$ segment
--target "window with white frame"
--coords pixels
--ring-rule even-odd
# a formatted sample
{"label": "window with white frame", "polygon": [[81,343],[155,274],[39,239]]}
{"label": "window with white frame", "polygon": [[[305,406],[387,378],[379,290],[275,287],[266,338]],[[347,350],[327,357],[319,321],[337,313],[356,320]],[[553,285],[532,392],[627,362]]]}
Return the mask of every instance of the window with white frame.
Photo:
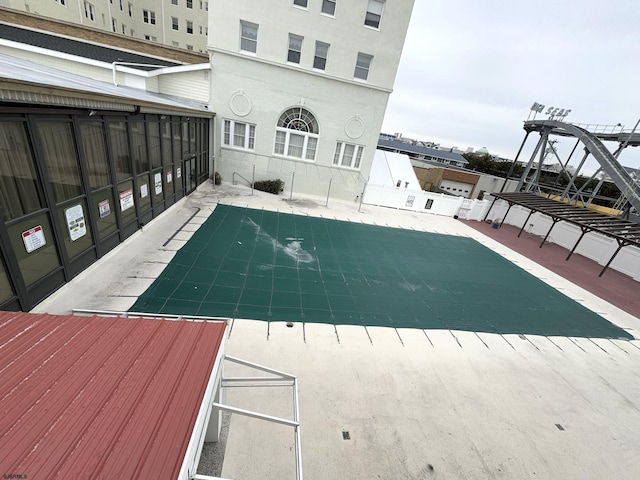
{"label": "window with white frame", "polygon": [[255,146],[255,125],[243,123],[225,119],[223,122],[223,144],[226,146],[249,150],[254,150]]}
{"label": "window with white frame", "polygon": [[294,0],[293,3],[294,5],[302,7],[307,8],[308,1],[306,0]]}
{"label": "window with white frame", "polygon": [[319,130],[317,121],[312,113],[301,107],[294,107],[285,111],[280,117],[277,123],[274,150],[274,154],[295,158],[314,161],[319,137]]}
{"label": "window with white frame", "polygon": [[375,28],[379,28],[380,23],[384,5],[384,1],[378,0],[368,0],[368,5],[364,23],[367,27],[368,26]]}
{"label": "window with white frame", "polygon": [[363,80],[367,80],[373,56],[359,52],[357,58],[354,74],[354,77]]}
{"label": "window with white frame", "polygon": [[115,32],[116,32],[117,26],[117,20],[113,18],[112,19],[112,31]]}
{"label": "window with white frame", "polygon": [[129,17],[133,17],[133,5],[130,1],[128,4],[128,13]]}
{"label": "window with white frame", "polygon": [[188,34],[193,34],[193,22],[191,21],[186,21],[186,30]]}
{"label": "window with white frame", "polygon": [[334,0],[322,0],[322,3],[321,12],[328,15],[335,16],[336,1]]}
{"label": "window with white frame", "polygon": [[333,165],[355,169],[359,169],[361,164],[362,155],[364,150],[364,146],[356,145],[338,141],[336,144],[336,148],[334,154]]}
{"label": "window with white frame", "polygon": [[258,25],[243,21],[241,21],[240,46],[240,50],[248,52],[256,53],[257,49],[257,43]]}
{"label": "window with white frame", "polygon": [[95,12],[94,5],[88,2],[85,2],[84,5],[86,18],[87,18],[92,21],[95,21]]}
{"label": "window with white frame", "polygon": [[171,4],[174,5],[178,5],[178,0],[171,0]]}
{"label": "window with white frame", "polygon": [[191,9],[193,8],[193,0],[186,0],[186,8]]}
{"label": "window with white frame", "polygon": [[157,42],[157,37],[155,36],[148,35],[144,34],[145,40],[156,42]]}
{"label": "window with white frame", "polygon": [[289,34],[289,45],[287,58],[287,62],[299,64],[301,59],[301,52],[303,40],[303,37],[293,34]]}
{"label": "window with white frame", "polygon": [[172,30],[177,31],[179,30],[179,19],[176,17],[171,17],[172,25]]}
{"label": "window with white frame", "polygon": [[143,22],[146,23],[155,25],[156,23],[155,13],[154,11],[144,10],[143,8]]}
{"label": "window with white frame", "polygon": [[328,56],[329,44],[318,41],[316,41],[314,60],[313,64],[313,68],[321,70],[325,70],[326,66],[327,58]]}
{"label": "window with white frame", "polygon": [[66,0],[55,0],[57,4],[58,3],[62,5],[65,6],[66,6]]}

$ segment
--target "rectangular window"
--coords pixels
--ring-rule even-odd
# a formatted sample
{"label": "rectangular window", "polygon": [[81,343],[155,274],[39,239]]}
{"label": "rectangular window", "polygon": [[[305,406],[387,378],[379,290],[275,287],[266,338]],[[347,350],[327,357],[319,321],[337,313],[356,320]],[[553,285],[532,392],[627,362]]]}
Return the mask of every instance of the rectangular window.
{"label": "rectangular window", "polygon": [[315,53],[313,65],[313,68],[321,70],[325,70],[326,66],[327,58],[328,54],[329,44],[318,41],[316,41]]}
{"label": "rectangular window", "polygon": [[133,4],[129,2],[128,5],[128,13],[129,17],[133,17]]}
{"label": "rectangular window", "polygon": [[202,35],[204,31],[203,27],[201,24],[199,27],[199,31],[200,35]]}
{"label": "rectangular window", "polygon": [[87,2],[84,3],[85,11],[85,17],[92,21],[95,21],[95,12],[94,7],[91,3]]}
{"label": "rectangular window", "polygon": [[179,42],[175,41],[172,41],[172,46],[175,47],[179,47]]}
{"label": "rectangular window", "polygon": [[193,8],[193,0],[186,0],[186,8],[191,9]]}
{"label": "rectangular window", "polygon": [[64,6],[66,6],[66,0],[54,0],[58,3]]}
{"label": "rectangular window", "polygon": [[367,80],[372,60],[373,56],[361,53],[358,53],[356,65],[354,73],[354,77],[363,80]]}
{"label": "rectangular window", "polygon": [[117,26],[117,20],[113,18],[112,19],[112,31],[115,32],[116,32]]}
{"label": "rectangular window", "polygon": [[369,0],[366,14],[364,24],[371,27],[378,29],[380,24],[384,3],[384,2],[380,0]]}
{"label": "rectangular window", "polygon": [[274,153],[282,155],[286,154],[285,153],[285,148],[287,135],[286,132],[282,131],[276,131],[275,145],[274,149]]}
{"label": "rectangular window", "polygon": [[257,49],[257,41],[258,25],[249,23],[247,22],[241,21],[241,31],[240,50],[248,52],[256,53]]}
{"label": "rectangular window", "polygon": [[342,142],[337,142],[333,161],[333,165],[356,169],[360,168],[362,156],[364,148],[363,146],[355,145]]}
{"label": "rectangular window", "polygon": [[194,45],[191,45],[187,44],[186,47],[187,50],[191,50],[192,51],[194,47],[192,46]]}
{"label": "rectangular window", "polygon": [[64,122],[39,120],[36,124],[36,132],[40,142],[42,156],[45,160],[54,194],[55,199],[57,203],[77,197],[83,193],[83,189],[71,122]]}
{"label": "rectangular window", "polygon": [[188,34],[193,34],[193,22],[191,21],[186,21],[186,30]]}
{"label": "rectangular window", "polygon": [[255,125],[247,124],[225,119],[223,123],[223,145],[249,150],[253,150],[255,146]]}
{"label": "rectangular window", "polygon": [[116,171],[117,180],[118,182],[130,178],[132,174],[132,169],[130,160],[128,136],[126,123],[123,121],[117,121],[115,120],[108,123],[108,130],[112,155]]}
{"label": "rectangular window", "polygon": [[178,5],[178,0],[171,0],[171,4],[174,5]]}
{"label": "rectangular window", "polygon": [[294,5],[302,7],[307,8],[307,0],[294,0],[293,3]]}
{"label": "rectangular window", "polygon": [[286,129],[277,128],[274,147],[274,153],[279,155],[313,161],[317,152],[318,135],[306,133],[302,131],[294,131]]}
{"label": "rectangular window", "polygon": [[179,30],[178,22],[178,18],[176,17],[171,17],[172,23],[172,30],[177,31]]}
{"label": "rectangular window", "polygon": [[321,12],[328,15],[335,16],[336,1],[334,0],[322,0],[322,3]]}
{"label": "rectangular window", "polygon": [[10,122],[0,122],[0,218],[8,221],[39,210],[43,205],[43,196],[25,124],[21,122]]}
{"label": "rectangular window", "polygon": [[154,41],[152,42],[157,42],[157,37],[155,36],[145,35],[145,40]]}
{"label": "rectangular window", "polygon": [[293,63],[300,64],[303,37],[297,35],[289,34],[289,44],[287,60],[288,62]]}
{"label": "rectangular window", "polygon": [[154,11],[144,10],[143,11],[143,22],[146,23],[155,25],[156,24],[155,13]]}

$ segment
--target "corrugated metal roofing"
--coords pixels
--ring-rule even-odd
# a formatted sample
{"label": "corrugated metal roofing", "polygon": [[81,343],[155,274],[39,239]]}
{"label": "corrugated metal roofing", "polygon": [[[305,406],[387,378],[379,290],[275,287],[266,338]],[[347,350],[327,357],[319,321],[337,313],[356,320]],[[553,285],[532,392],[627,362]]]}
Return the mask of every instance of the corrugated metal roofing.
{"label": "corrugated metal roofing", "polygon": [[176,479],[182,465],[195,422],[225,331],[225,323],[95,317],[39,315],[0,311],[0,474],[27,475],[31,479],[105,478]]}
{"label": "corrugated metal roofing", "polygon": [[[0,54],[0,80],[5,79],[45,86],[50,90],[54,87],[67,90],[94,94],[100,98],[125,101],[129,104],[137,104],[144,103],[196,111],[210,113],[205,103],[196,100],[160,94],[125,86],[119,86],[70,73],[5,54]],[[7,94],[0,98],[17,101]],[[70,100],[75,107],[77,99],[71,95]],[[6,85],[1,87],[0,93],[5,92]]]}
{"label": "corrugated metal roofing", "polygon": [[[158,65],[158,67],[177,66],[182,64],[174,62],[122,50],[99,45],[32,30],[21,27],[0,23],[0,38],[59,52],[91,59],[108,63],[123,62]],[[130,68],[137,68],[141,70],[150,70],[154,67],[135,66]]]}

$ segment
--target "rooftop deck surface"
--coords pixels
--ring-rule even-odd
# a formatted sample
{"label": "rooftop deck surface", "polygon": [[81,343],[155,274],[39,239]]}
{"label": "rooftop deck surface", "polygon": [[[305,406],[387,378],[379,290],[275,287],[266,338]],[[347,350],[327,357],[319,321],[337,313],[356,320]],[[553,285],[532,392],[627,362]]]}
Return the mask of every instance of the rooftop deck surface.
{"label": "rooftop deck surface", "polygon": [[[493,333],[445,329],[400,328],[295,322],[290,329],[283,321],[233,320],[225,347],[228,354],[295,374],[299,381],[303,468],[306,479],[347,478],[566,479],[575,480],[640,478],[640,343],[636,340]],[[72,308],[129,310],[221,204],[245,208],[398,228],[472,239],[635,337],[640,339],[640,319],[598,295],[504,245],[460,220],[329,200],[296,196],[292,200],[222,183],[222,187],[203,186],[38,306],[36,310],[65,314]],[[295,478],[291,429],[231,415],[221,476],[236,479]],[[290,395],[269,389],[229,391],[227,403],[285,417],[290,411]],[[625,277],[631,288],[637,289],[637,282]],[[612,279],[608,270],[600,280]],[[214,473],[202,465],[201,473]],[[507,234],[505,227],[492,233]],[[562,266],[576,265],[573,258]],[[239,373],[229,369],[227,375]]]}

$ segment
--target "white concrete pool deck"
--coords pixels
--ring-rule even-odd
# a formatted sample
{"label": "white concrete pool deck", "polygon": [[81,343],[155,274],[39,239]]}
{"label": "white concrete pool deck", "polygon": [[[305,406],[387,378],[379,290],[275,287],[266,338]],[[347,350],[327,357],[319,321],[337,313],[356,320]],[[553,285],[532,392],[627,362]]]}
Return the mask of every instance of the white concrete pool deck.
{"label": "white concrete pool deck", "polygon": [[[301,324],[288,328],[285,323],[235,320],[226,345],[227,354],[297,375],[299,384],[303,471],[306,479],[350,478],[375,479],[597,479],[640,479],[640,342],[594,339],[387,328]],[[326,208],[325,199],[276,196],[226,184],[216,188],[206,184],[37,306],[33,311],[65,314],[74,309],[127,310],[219,203],[472,237],[640,339],[640,320],[608,303],[452,218],[370,206],[331,200]],[[294,479],[293,431],[289,428],[235,415],[231,416],[222,477],[239,479]],[[229,404],[291,418],[291,395],[288,391],[267,388],[233,390],[226,399]],[[241,373],[238,367],[228,369],[228,374]]]}

